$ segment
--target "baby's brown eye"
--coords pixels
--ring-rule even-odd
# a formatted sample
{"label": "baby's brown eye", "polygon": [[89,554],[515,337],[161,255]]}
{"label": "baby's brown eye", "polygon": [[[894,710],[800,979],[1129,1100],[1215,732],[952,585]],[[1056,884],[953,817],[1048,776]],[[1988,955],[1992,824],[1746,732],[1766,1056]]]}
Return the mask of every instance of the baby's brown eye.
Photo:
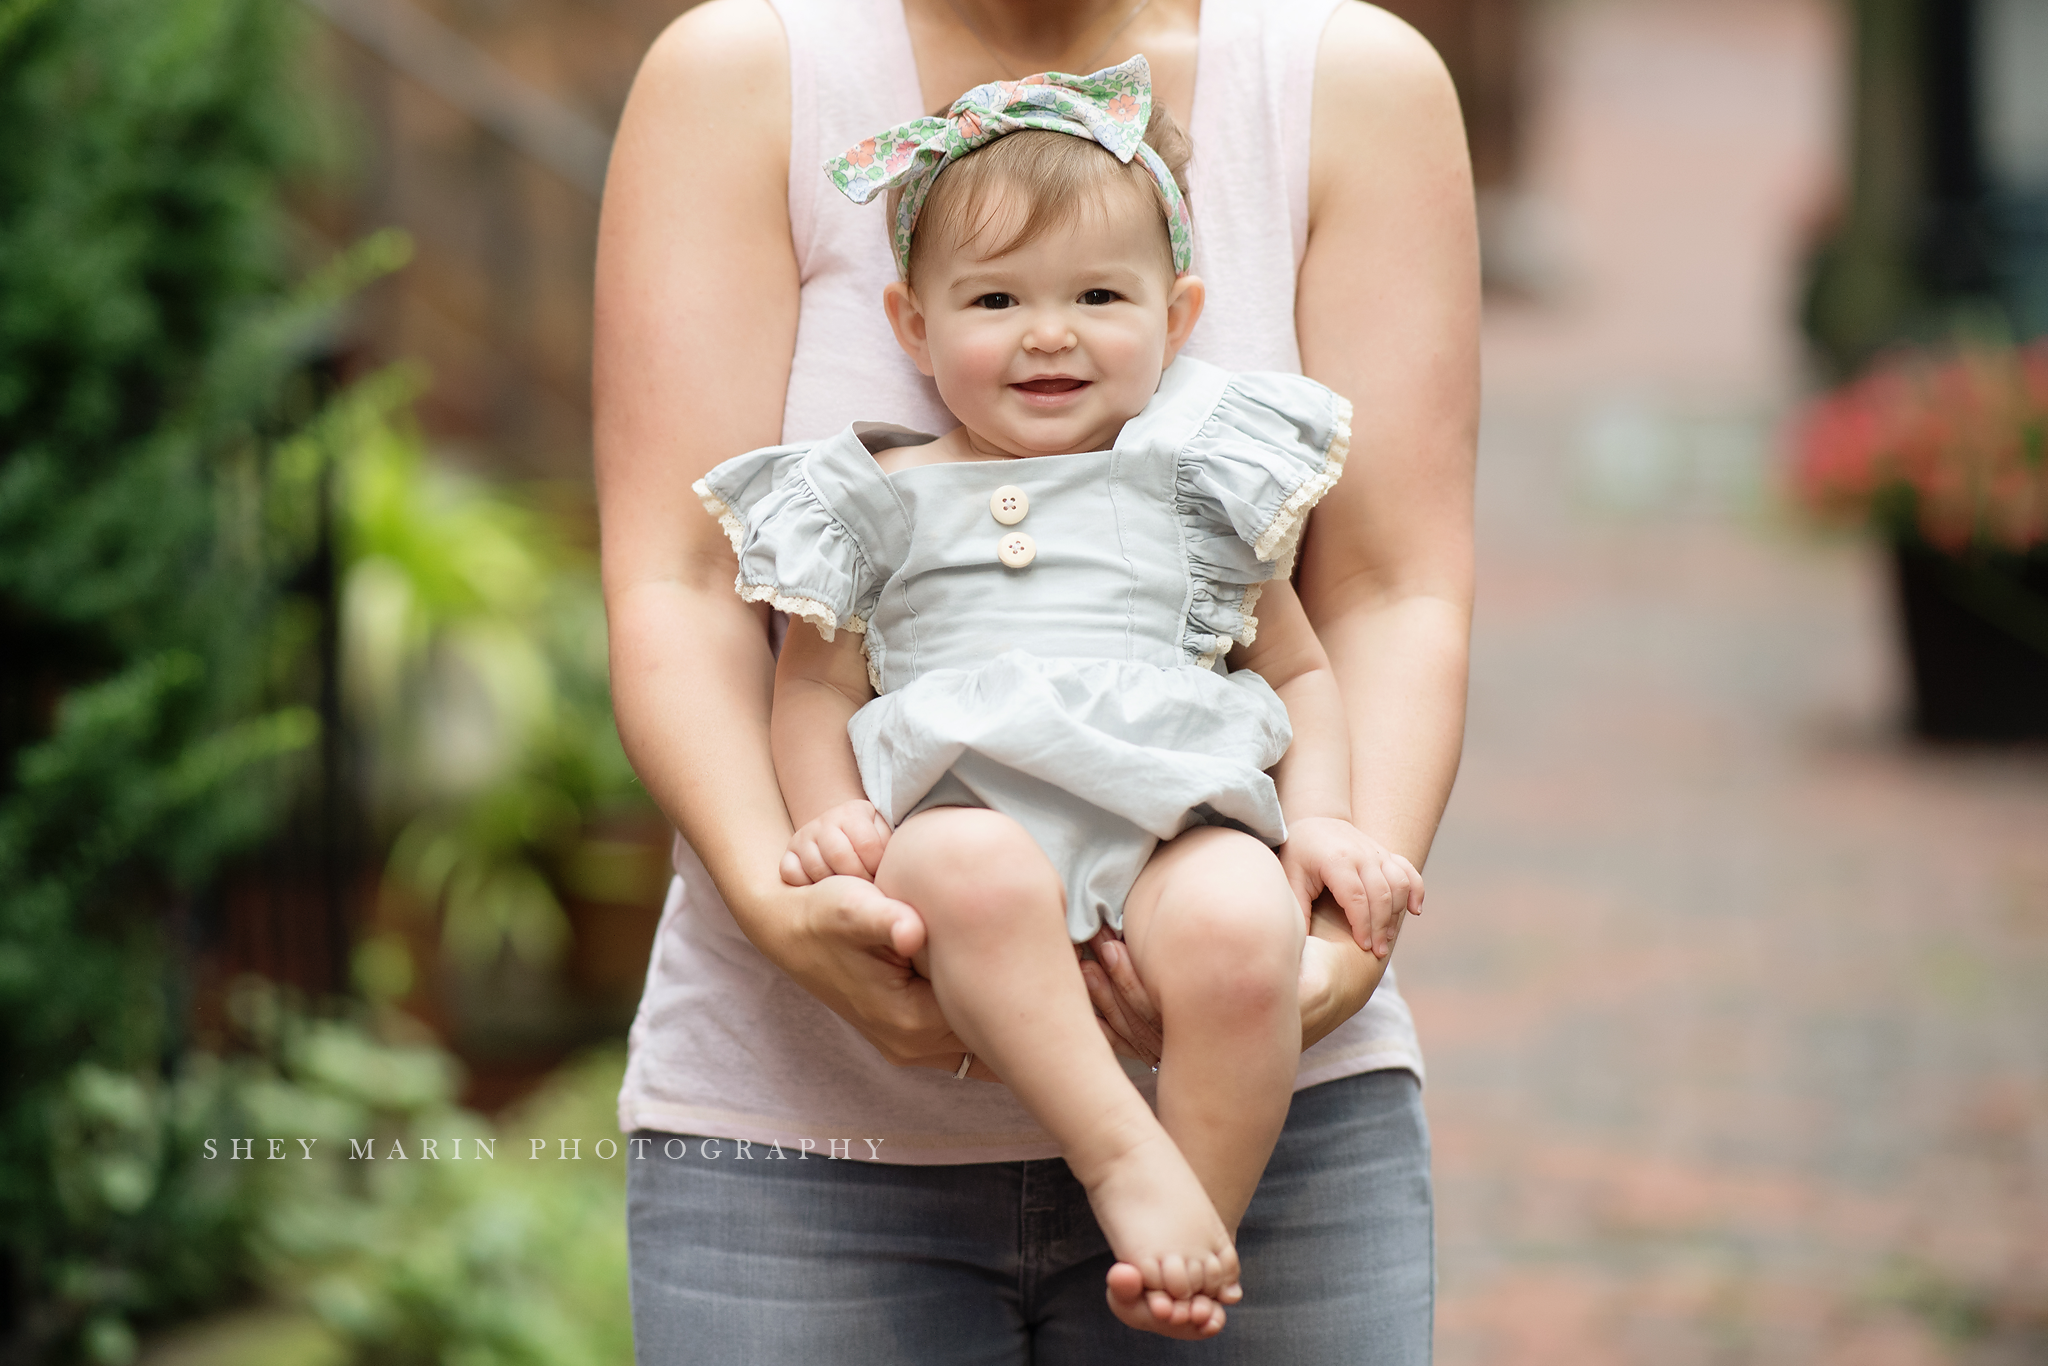
{"label": "baby's brown eye", "polygon": [[996,292],[983,295],[974,301],[975,306],[990,309],[1003,309],[1013,306],[1016,302],[1013,297],[1005,293]]}
{"label": "baby's brown eye", "polygon": [[1117,301],[1120,296],[1115,291],[1097,288],[1086,291],[1080,296],[1080,301],[1085,305],[1104,305]]}

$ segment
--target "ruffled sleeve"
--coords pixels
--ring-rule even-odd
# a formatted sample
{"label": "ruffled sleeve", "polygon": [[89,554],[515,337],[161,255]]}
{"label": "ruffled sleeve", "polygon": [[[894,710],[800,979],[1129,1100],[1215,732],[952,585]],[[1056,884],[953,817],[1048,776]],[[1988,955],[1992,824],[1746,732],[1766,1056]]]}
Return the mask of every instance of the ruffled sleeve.
{"label": "ruffled sleeve", "polygon": [[840,628],[862,635],[884,581],[857,536],[827,503],[806,468],[814,443],[764,448],[721,463],[692,488],[725,531],[740,562],[734,588],[745,602],[767,602],[774,608],[812,623],[829,642]]}
{"label": "ruffled sleeve", "polygon": [[1232,377],[1206,418],[1180,448],[1176,475],[1177,507],[1190,560],[1191,584],[1183,645],[1206,668],[1234,643],[1251,644],[1256,635],[1255,605],[1263,583],[1292,571],[1296,548],[1310,512],[1341,476],[1349,446],[1351,404],[1325,387],[1298,375],[1252,372]]}

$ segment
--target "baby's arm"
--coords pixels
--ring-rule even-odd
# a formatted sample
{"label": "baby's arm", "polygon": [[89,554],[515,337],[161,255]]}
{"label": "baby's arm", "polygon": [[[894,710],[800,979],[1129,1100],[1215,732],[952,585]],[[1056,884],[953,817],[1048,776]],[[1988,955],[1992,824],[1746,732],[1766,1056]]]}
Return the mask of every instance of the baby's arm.
{"label": "baby's arm", "polygon": [[873,879],[890,833],[888,825],[866,799],[848,733],[848,721],[872,697],[859,637],[842,629],[829,644],[805,622],[792,619],[777,665],[771,724],[772,758],[783,798],[796,830],[780,865],[783,882],[800,887],[837,874]]}
{"label": "baby's arm", "polygon": [[1380,958],[1389,956],[1402,910],[1420,914],[1423,898],[1422,878],[1405,858],[1382,847],[1351,825],[1349,739],[1342,701],[1330,662],[1288,580],[1279,578],[1267,583],[1259,603],[1259,629],[1254,643],[1233,653],[1236,663],[1259,672],[1286,705],[1294,741],[1273,771],[1290,837],[1279,853],[1285,870],[1306,912],[1326,888],[1344,910],[1357,943]]}

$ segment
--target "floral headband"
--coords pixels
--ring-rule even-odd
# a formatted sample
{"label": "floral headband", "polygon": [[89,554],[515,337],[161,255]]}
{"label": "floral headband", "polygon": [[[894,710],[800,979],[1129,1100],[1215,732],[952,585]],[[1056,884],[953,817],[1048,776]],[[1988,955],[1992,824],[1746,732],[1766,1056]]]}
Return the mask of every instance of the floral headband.
{"label": "floral headband", "polygon": [[1163,160],[1141,139],[1151,116],[1152,94],[1148,60],[1141,55],[1085,77],[1053,72],[977,86],[959,98],[944,117],[922,117],[868,139],[825,164],[825,172],[840,191],[858,205],[895,186],[903,187],[891,241],[899,273],[907,278],[914,228],[936,177],[949,164],[1004,135],[1026,129],[1057,131],[1095,141],[1127,165],[1135,156],[1155,180],[1165,211],[1176,276],[1188,273],[1192,263],[1192,223],[1183,195]]}

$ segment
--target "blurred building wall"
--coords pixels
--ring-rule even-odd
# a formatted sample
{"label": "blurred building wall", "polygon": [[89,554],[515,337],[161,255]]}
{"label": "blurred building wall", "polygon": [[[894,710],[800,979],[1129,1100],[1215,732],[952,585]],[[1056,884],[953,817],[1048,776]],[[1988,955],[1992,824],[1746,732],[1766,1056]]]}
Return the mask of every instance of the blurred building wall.
{"label": "blurred building wall", "polygon": [[1519,185],[1526,207],[1519,249],[1532,297],[1497,301],[1487,317],[1489,395],[1556,404],[1651,402],[1703,413],[1766,415],[1801,390],[1806,358],[1796,322],[1805,258],[1841,202],[1847,36],[1840,8],[1829,0],[1559,0],[1535,11],[1528,40],[1529,98]]}
{"label": "blurred building wall", "polygon": [[1808,332],[1838,374],[1854,371],[1878,351],[1902,341],[1941,343],[1960,333],[2028,338],[2048,332],[2048,78],[2048,0],[1853,0],[1843,6],[1852,26],[1853,119],[1849,146],[1850,182],[1842,214],[1816,258],[1805,319]]}
{"label": "blurred building wall", "polygon": [[[313,7],[329,16],[329,67],[354,112],[353,179],[333,214],[342,234],[395,223],[414,235],[415,264],[372,294],[361,322],[373,358],[414,357],[427,362],[435,380],[421,413],[438,442],[477,461],[525,475],[581,476],[588,466],[591,281],[604,140],[616,124],[639,59],[683,6],[672,0],[324,0]],[[411,28],[380,34],[376,26],[387,16],[423,21],[450,42],[423,41]],[[570,154],[549,156],[548,135],[567,130]]]}

